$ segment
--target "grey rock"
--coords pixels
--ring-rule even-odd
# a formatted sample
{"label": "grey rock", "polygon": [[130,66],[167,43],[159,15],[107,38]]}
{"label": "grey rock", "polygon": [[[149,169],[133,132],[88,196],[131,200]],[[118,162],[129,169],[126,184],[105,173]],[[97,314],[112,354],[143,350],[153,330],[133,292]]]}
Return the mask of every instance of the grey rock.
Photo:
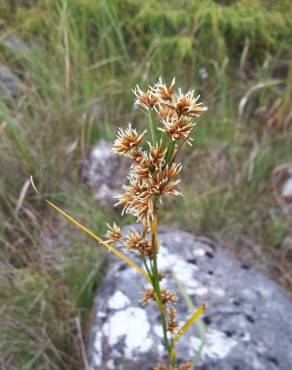
{"label": "grey rock", "polygon": [[121,192],[122,186],[126,179],[130,164],[126,159],[115,154],[111,150],[113,144],[101,139],[98,144],[90,151],[89,156],[83,167],[82,176],[86,183],[88,184],[92,191],[96,200],[103,205],[111,206],[115,203],[114,196]]}
{"label": "grey rock", "polygon": [[40,49],[40,44],[35,40],[31,40],[25,41],[21,38],[17,36],[12,34],[7,36],[2,40],[2,44],[8,48],[12,53],[16,55],[21,56],[28,54],[32,52]]}
{"label": "grey rock", "polygon": [[4,65],[0,65],[0,94],[1,98],[5,99],[10,100],[19,96],[21,92],[22,88],[22,85],[20,79],[5,66]]}
{"label": "grey rock", "polygon": [[10,35],[6,37],[5,37],[3,41],[2,42],[7,48],[14,52],[25,51],[29,50],[27,45],[23,40],[18,37],[14,35]]}
{"label": "grey rock", "polygon": [[[203,319],[207,339],[196,368],[202,370],[292,370],[292,302],[276,284],[254,269],[235,258],[206,238],[200,237],[178,230],[160,232],[161,249],[159,260],[160,271],[165,272],[167,285],[171,289],[175,289],[181,298],[176,281],[180,281],[196,307],[208,301],[208,307]],[[88,352],[90,369],[141,370],[153,369],[155,364],[162,361],[164,352],[159,317],[156,308],[150,304],[145,308],[137,301],[146,282],[131,268],[111,256],[106,275],[99,290],[95,303],[95,312]],[[191,360],[196,354],[201,343],[197,324],[194,325],[177,345],[178,362]],[[182,297],[176,306],[179,322],[183,323],[190,314]]]}
{"label": "grey rock", "polygon": [[283,183],[282,190],[282,194],[281,194],[284,199],[288,201],[292,201],[292,176],[291,176]]}

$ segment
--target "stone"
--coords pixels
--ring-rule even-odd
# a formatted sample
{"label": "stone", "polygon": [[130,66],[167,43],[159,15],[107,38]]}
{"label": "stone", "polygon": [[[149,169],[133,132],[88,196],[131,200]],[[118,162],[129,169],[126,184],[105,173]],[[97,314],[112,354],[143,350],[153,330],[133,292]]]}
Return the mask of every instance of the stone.
{"label": "stone", "polygon": [[4,65],[0,65],[0,97],[3,99],[10,100],[14,98],[16,98],[20,95],[22,88],[22,84],[19,78],[13,73],[5,66]]}
{"label": "stone", "polygon": [[18,36],[11,34],[12,35],[8,35],[1,40],[3,45],[15,55],[20,56],[20,57],[26,55],[30,54],[31,52],[40,50],[41,47],[39,43],[35,40],[29,39],[31,40],[24,40]]}
{"label": "stone", "polygon": [[96,200],[102,205],[112,207],[116,200],[113,198],[118,194],[122,192],[122,185],[126,180],[130,165],[129,161],[125,158],[119,156],[111,151],[112,143],[108,142],[104,140],[100,140],[91,150],[88,158],[85,162],[82,171],[82,176],[85,182],[88,184],[92,191]]}
{"label": "stone", "polygon": [[[180,298],[176,306],[180,326],[191,314],[176,283],[180,282],[196,307],[207,302],[208,307],[200,323],[192,326],[177,346],[178,363],[191,360],[197,355],[202,343],[200,335],[203,325],[206,339],[196,366],[196,370],[292,370],[292,303],[288,296],[271,280],[250,266],[231,255],[205,237],[200,237],[178,230],[166,230],[158,233],[161,244],[159,258],[159,270],[166,274],[167,287],[176,290]],[[108,267],[95,301],[94,316],[88,348],[88,356],[91,370],[103,369],[112,370],[130,369],[152,370],[157,362],[163,362],[164,351],[159,316],[154,303],[144,307],[138,302],[146,281],[123,262],[110,255]],[[139,264],[139,258],[130,254]]]}
{"label": "stone", "polygon": [[273,171],[272,176],[272,183],[274,191],[276,198],[280,204],[288,209],[291,209],[292,197],[292,163],[286,163],[276,167]]}
{"label": "stone", "polygon": [[281,194],[284,199],[288,201],[292,201],[292,176],[291,176],[284,182],[282,188],[282,192]]}

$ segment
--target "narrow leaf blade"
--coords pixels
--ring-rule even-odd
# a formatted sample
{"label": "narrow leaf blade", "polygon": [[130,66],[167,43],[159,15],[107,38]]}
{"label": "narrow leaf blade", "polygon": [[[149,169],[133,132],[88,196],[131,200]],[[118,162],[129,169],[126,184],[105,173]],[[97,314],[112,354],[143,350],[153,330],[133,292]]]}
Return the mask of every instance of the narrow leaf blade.
{"label": "narrow leaf blade", "polygon": [[121,259],[136,270],[138,273],[148,280],[150,280],[148,276],[142,268],[140,267],[133,261],[121,252],[106,242],[97,235],[92,232],[67,213],[50,201],[46,199],[46,201],[49,205],[51,207],[68,219],[68,220],[74,224],[80,229],[97,241],[105,247],[111,252]]}
{"label": "narrow leaf blade", "polygon": [[204,304],[200,306],[191,316],[181,328],[174,338],[173,340],[175,345],[181,337],[186,331],[188,329],[199,319],[206,310],[207,306],[208,305]]}

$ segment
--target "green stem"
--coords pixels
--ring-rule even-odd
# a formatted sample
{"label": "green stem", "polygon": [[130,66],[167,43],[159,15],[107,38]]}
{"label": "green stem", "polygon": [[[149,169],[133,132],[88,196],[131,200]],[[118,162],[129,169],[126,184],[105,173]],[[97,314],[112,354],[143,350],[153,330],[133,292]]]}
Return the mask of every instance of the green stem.
{"label": "green stem", "polygon": [[165,305],[163,304],[161,296],[158,268],[157,260],[158,246],[157,223],[157,219],[158,218],[154,217],[151,227],[151,234],[153,252],[152,265],[153,287],[158,299],[158,305],[162,306],[162,310],[160,306],[161,323],[163,331],[163,335],[164,339],[165,347],[169,355],[170,362],[172,362],[172,356],[173,352],[170,346],[167,334],[167,325]]}
{"label": "green stem", "polygon": [[152,142],[152,143],[155,147],[157,143],[157,138],[155,129],[154,124],[152,118],[151,111],[152,110],[148,109],[148,115],[150,127]]}
{"label": "green stem", "polygon": [[175,147],[175,141],[171,140],[168,145],[165,157],[165,165],[169,164],[170,161],[172,157]]}
{"label": "green stem", "polygon": [[[161,304],[163,304],[161,298],[160,285],[158,271],[157,260],[157,256],[158,255],[154,254],[153,259],[153,271],[152,269],[153,275],[153,287]],[[166,349],[170,357],[171,352],[169,351],[171,350],[168,339],[167,334],[167,324],[165,314],[165,310],[163,313],[161,310],[161,321],[163,332],[164,341]]]}
{"label": "green stem", "polygon": [[150,279],[153,285],[153,276],[147,264],[146,259],[144,255],[142,255],[142,260],[145,268]]}

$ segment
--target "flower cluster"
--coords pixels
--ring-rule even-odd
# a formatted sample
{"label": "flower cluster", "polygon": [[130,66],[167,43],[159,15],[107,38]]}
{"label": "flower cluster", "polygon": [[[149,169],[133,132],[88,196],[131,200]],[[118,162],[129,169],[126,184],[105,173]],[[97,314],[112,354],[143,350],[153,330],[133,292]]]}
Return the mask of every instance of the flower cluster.
{"label": "flower cluster", "polygon": [[113,146],[113,152],[132,158],[133,162],[128,178],[129,184],[123,187],[125,191],[123,194],[119,195],[117,205],[123,206],[123,212],[133,215],[147,228],[152,219],[157,200],[161,201],[162,197],[170,194],[176,196],[182,194],[176,189],[179,182],[177,178],[182,168],[181,164],[174,162],[177,152],[177,144],[180,140],[189,143],[191,142],[191,134],[195,126],[193,119],[206,109],[198,100],[199,96],[195,97],[193,91],[183,94],[181,88],[176,95],[174,90],[175,78],[168,87],[160,77],[159,81],[144,92],[137,86],[134,92],[136,99],[136,104],[146,110],[153,110],[156,114],[161,124],[153,129],[156,137],[161,130],[163,132],[162,137],[158,138],[157,143],[148,143],[148,148],[142,147],[142,142],[147,132],[146,130],[139,134],[131,125],[125,130],[119,129],[118,134]]}
{"label": "flower cluster", "polygon": [[[177,302],[177,298],[176,293],[165,288],[161,288],[161,296],[162,304],[168,304],[175,303]],[[145,305],[150,301],[152,300],[155,301],[155,293],[153,289],[150,289],[146,288],[141,299],[141,302]],[[174,311],[173,318],[174,320],[175,313]]]}

